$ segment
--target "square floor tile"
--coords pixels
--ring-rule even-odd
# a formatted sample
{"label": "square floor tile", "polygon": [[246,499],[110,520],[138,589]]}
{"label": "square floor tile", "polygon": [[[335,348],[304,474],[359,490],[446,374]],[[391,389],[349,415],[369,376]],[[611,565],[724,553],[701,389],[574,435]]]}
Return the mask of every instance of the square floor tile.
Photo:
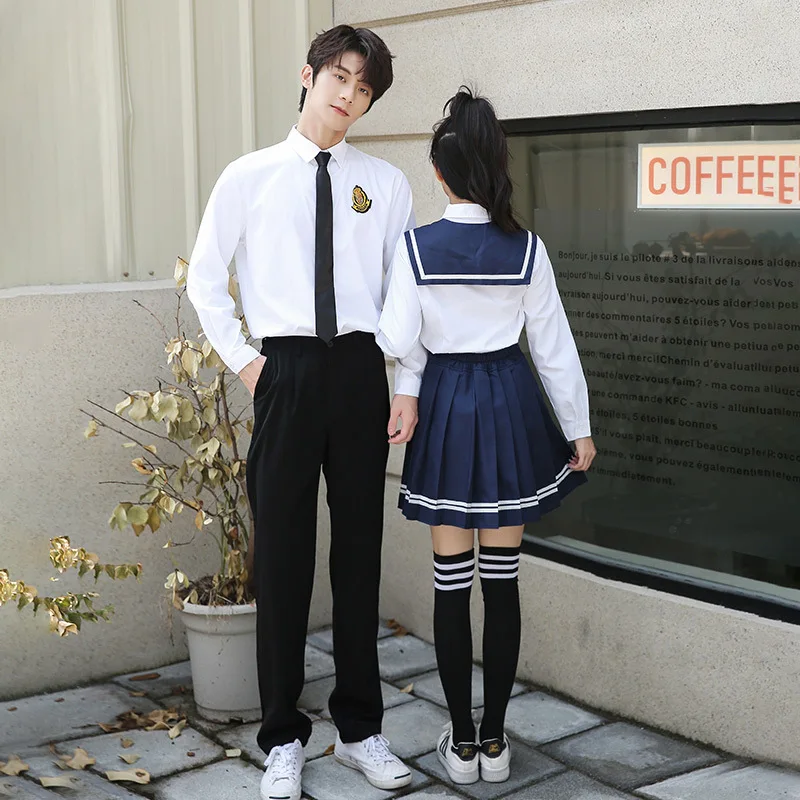
{"label": "square floor tile", "polygon": [[55,800],[60,796],[67,796],[65,795],[58,795],[46,790],[39,785],[20,777],[7,777],[0,774],[0,799],[5,800],[8,798],[13,798],[13,800]]}
{"label": "square floor tile", "polygon": [[[447,705],[438,670],[415,678],[412,693],[416,696],[426,699],[443,707]],[[481,708],[484,702],[483,693],[483,669],[477,665],[472,668],[472,709]],[[526,687],[519,683],[515,683],[512,692],[512,697],[519,695],[526,691]]]}
{"label": "square floor tile", "polygon": [[259,797],[259,789],[263,771],[236,758],[228,760],[162,780],[153,786],[153,795],[156,800],[200,800],[204,798],[211,800],[254,800]]}
{"label": "square floor tile", "polygon": [[[97,761],[90,769],[102,775],[109,770],[122,770],[132,768],[141,768],[147,770],[154,780],[184,770],[210,763],[224,756],[224,748],[187,726],[176,738],[170,739],[167,730],[155,731],[135,730],[61,742],[56,746],[60,755],[72,756],[76,747],[82,748]],[[140,755],[140,759],[131,767],[121,759],[120,755]],[[134,744],[129,748],[122,748],[121,739],[130,739]],[[46,760],[51,764],[54,759],[51,754]]]}
{"label": "square floor tile", "polygon": [[746,766],[736,762],[729,762],[718,766],[682,775],[639,790],[638,794],[653,800],[771,800],[800,800],[800,772],[767,765]]}
{"label": "square floor tile", "polygon": [[[417,766],[440,781],[475,800],[491,800],[528,786],[537,781],[563,771],[564,767],[551,759],[520,743],[512,742],[511,774],[509,780],[502,783],[489,783],[481,780],[473,784],[454,787],[439,760],[436,752],[430,753],[422,758],[416,760]],[[519,797],[525,797],[523,792]]]}
{"label": "square floor tile", "polygon": [[[311,645],[328,653],[333,653],[333,636],[331,627],[327,627],[310,633],[307,640]],[[381,639],[393,635],[394,631],[381,621],[376,638]]]}
{"label": "square floor tile", "polygon": [[[31,768],[24,774],[31,780],[29,783],[46,793],[45,797],[56,797],[73,798],[77,800],[134,800],[139,796],[127,790],[124,784],[111,783],[105,779],[104,775],[98,775],[90,768],[83,770],[63,770],[57,764],[59,758],[46,747],[38,747],[17,754]],[[42,777],[68,777],[72,783],[71,788],[61,787],[45,790],[39,785]],[[73,754],[75,748],[70,744],[61,742],[58,746],[60,752],[68,756]],[[127,769],[132,768],[120,761],[113,769]],[[24,793],[16,795],[12,793],[11,797],[28,797]],[[0,776],[1,785],[4,776]],[[5,796],[0,791],[0,798]]]}
{"label": "square floor tile", "polygon": [[631,795],[622,793],[614,789],[605,786],[587,777],[575,772],[567,772],[508,796],[504,800],[633,800]]}
{"label": "square floor tile", "polygon": [[398,637],[394,636],[378,641],[378,652],[381,677],[385,680],[391,682],[399,682],[402,678],[427,672],[437,667],[434,646],[410,635]]}
{"label": "square floor tile", "polygon": [[149,697],[158,699],[179,696],[185,692],[178,691],[183,688],[191,691],[192,683],[190,661],[184,661],[172,665],[138,672],[113,678],[113,682],[118,684],[131,691],[145,691]]}
{"label": "square floor tile", "polygon": [[[226,748],[239,748],[248,759],[260,765],[265,761],[266,755],[259,746],[256,739],[261,723],[252,723],[221,732],[216,736],[225,744]],[[305,748],[305,756],[307,762],[323,755],[328,748],[335,743],[337,731],[331,723],[325,720],[318,720],[313,723],[311,736]]]}
{"label": "square floor tile", "polygon": [[543,692],[533,692],[510,700],[506,716],[506,731],[511,735],[533,745],[539,745],[585,731],[605,723],[603,718]]}
{"label": "square floor tile", "polygon": [[710,765],[721,760],[717,754],[688,743],[627,723],[620,722],[600,727],[542,747],[541,751],[577,769],[617,788],[627,789],[643,786],[674,775]]}
{"label": "square floor tile", "polygon": [[211,735],[219,731],[243,724],[243,720],[232,721],[227,723],[223,723],[207,720],[199,715],[193,695],[189,694],[173,695],[158,699],[156,702],[165,709],[174,709],[186,717],[191,727],[207,735]]}
{"label": "square floor tile", "polygon": [[[329,677],[306,684],[297,707],[330,719],[328,701],[335,684],[335,677]],[[396,687],[382,681],[381,686],[384,710],[413,701],[411,694],[402,692]]]}
{"label": "square floor tile", "polygon": [[460,794],[456,794],[454,790],[446,786],[438,785],[432,785],[409,795],[404,796],[404,800],[463,800],[464,795]]}
{"label": "square floor tile", "polygon": [[[338,763],[332,755],[311,762],[303,769],[303,794],[318,800],[385,800],[395,796],[399,793],[378,789],[370,785],[361,773]],[[402,792],[408,792],[410,787],[420,787],[429,783],[429,777],[410,767],[412,775],[411,786],[403,787]]]}
{"label": "square floor tile", "polygon": [[305,651],[305,681],[309,682],[336,674],[333,656],[307,644]]}
{"label": "square floor tile", "polygon": [[102,732],[97,723],[113,722],[118,715],[131,709],[141,712],[148,712],[159,708],[150,698],[136,698],[129,695],[128,691],[115,684],[100,684],[89,687],[41,695],[0,703],[0,755],[7,750],[29,745],[41,744]]}
{"label": "square floor tile", "polygon": [[434,750],[445,723],[449,720],[449,716],[440,708],[423,700],[416,700],[411,703],[402,705],[389,710],[384,714],[383,733],[391,743],[391,749],[401,758],[415,757]]}

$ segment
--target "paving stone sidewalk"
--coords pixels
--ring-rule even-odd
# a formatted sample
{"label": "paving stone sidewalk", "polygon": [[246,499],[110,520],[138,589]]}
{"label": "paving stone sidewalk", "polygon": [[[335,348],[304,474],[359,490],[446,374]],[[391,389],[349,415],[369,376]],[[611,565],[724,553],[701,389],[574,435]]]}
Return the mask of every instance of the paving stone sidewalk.
{"label": "paving stone sidewalk", "polygon": [[[306,653],[308,681],[299,703],[314,720],[303,777],[304,797],[313,800],[387,800],[400,796],[413,800],[642,800],[800,800],[800,773],[765,764],[747,763],[727,754],[592,711],[521,683],[515,686],[507,717],[507,730],[512,740],[512,775],[507,783],[454,787],[447,780],[433,749],[447,715],[432,646],[413,636],[395,636],[387,626],[380,627],[379,655],[385,706],[384,733],[413,771],[413,784],[396,793],[374,789],[360,775],[339,765],[328,752],[336,736],[326,703],[333,685],[332,639],[329,629],[310,634]],[[135,800],[144,796],[157,800],[257,800],[264,756],[254,742],[258,724],[216,724],[199,719],[192,701],[189,663],[185,662],[153,671],[158,677],[132,681],[129,674],[99,685],[0,703],[0,762],[17,754],[30,768],[17,777],[0,776],[0,796],[28,800]],[[189,725],[173,740],[166,731],[105,733],[97,726],[130,709],[144,712],[175,707],[187,715]],[[78,746],[85,749],[97,762],[87,770],[63,772],[56,766],[57,754],[71,755]],[[141,768],[152,776],[149,785],[108,782],[105,771]],[[40,778],[70,775],[72,788],[43,788]],[[478,717],[482,703],[481,670],[476,665],[473,696]],[[132,767],[120,760],[122,753],[140,756]],[[230,749],[242,751],[240,757],[225,756]],[[121,739],[133,741],[123,750]]]}

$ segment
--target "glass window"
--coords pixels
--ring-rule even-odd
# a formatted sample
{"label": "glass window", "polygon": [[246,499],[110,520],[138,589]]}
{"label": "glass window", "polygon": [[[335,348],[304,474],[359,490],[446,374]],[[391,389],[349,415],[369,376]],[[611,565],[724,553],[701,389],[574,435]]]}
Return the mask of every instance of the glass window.
{"label": "glass window", "polygon": [[[716,187],[736,187],[736,160],[712,161],[695,158],[704,153],[752,152],[752,142],[798,143],[800,126],[780,124],[510,136],[516,208],[526,224],[540,236],[548,249],[590,387],[593,430],[598,453],[588,485],[573,493],[558,511],[528,529],[526,537],[617,563],[716,584],[791,604],[800,604],[800,186],[798,161],[741,161],[744,185],[763,195],[783,185],[786,207],[732,208],[713,196]],[[678,191],[702,195],[693,183],[700,167],[705,207],[641,208],[638,189],[640,145],[692,146],[676,167]],[[670,161],[654,177],[671,179]]]}

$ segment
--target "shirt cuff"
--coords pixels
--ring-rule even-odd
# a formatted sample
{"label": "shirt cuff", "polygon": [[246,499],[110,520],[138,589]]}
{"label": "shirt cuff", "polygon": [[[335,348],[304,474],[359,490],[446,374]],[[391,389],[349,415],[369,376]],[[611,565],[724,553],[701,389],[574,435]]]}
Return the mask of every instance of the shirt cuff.
{"label": "shirt cuff", "polygon": [[225,363],[232,372],[238,375],[245,367],[261,355],[258,350],[249,345],[245,344],[232,353],[228,354],[224,357],[220,356]]}
{"label": "shirt cuff", "polygon": [[395,363],[394,384],[394,395],[400,394],[416,397],[420,396],[421,376],[404,367],[398,362]]}
{"label": "shirt cuff", "polygon": [[582,438],[591,437],[590,421],[586,420],[584,421],[575,422],[568,425],[562,425],[562,429],[565,436],[569,442],[573,442],[578,439]]}

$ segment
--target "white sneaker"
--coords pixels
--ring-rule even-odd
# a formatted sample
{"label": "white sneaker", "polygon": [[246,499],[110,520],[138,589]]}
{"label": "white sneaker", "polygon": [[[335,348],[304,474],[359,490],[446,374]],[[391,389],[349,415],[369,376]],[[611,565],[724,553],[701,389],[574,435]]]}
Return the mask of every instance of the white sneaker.
{"label": "white sneaker", "polygon": [[261,781],[260,790],[261,800],[300,800],[301,794],[301,776],[305,758],[302,744],[297,739],[292,743],[274,747],[265,762],[266,771]]}
{"label": "white sneaker", "polygon": [[412,777],[411,773],[401,760],[390,751],[388,742],[382,735],[378,734],[356,743],[343,743],[338,735],[335,743],[334,756],[339,763],[363,773],[371,785],[377,788],[389,790],[406,786],[411,783]]}
{"label": "white sneaker", "polygon": [[438,741],[437,748],[437,755],[453,783],[463,785],[477,782],[479,777],[478,745],[473,742],[461,742],[453,745],[452,738],[452,723],[448,723]]}
{"label": "white sneaker", "polygon": [[481,742],[479,759],[481,777],[484,781],[496,783],[505,781],[509,778],[511,757],[510,744],[508,737],[504,734],[502,743],[499,739],[492,739]]}

